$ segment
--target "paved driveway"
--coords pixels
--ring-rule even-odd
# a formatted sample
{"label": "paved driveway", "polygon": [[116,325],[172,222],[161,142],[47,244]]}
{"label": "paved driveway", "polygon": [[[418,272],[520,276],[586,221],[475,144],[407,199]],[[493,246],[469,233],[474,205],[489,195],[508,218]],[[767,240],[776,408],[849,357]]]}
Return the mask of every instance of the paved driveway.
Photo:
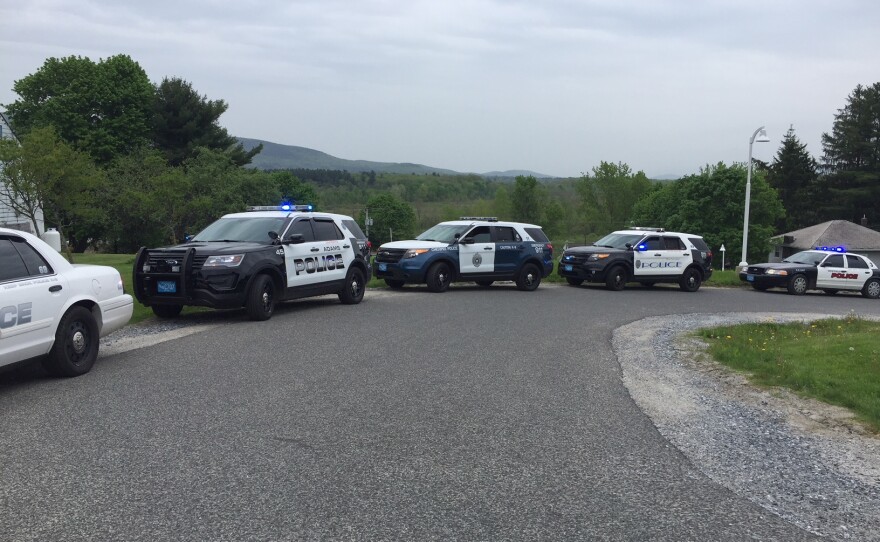
{"label": "paved driveway", "polygon": [[439,295],[416,289],[370,292],[362,305],[342,306],[332,297],[295,302],[282,307],[268,323],[247,322],[241,313],[211,313],[191,318],[217,325],[201,333],[102,358],[87,376],[66,380],[47,379],[21,371],[0,376],[0,540],[235,540],[813,540],[812,536],[709,480],[659,434],[627,394],[610,344],[613,329],[646,316],[695,312],[776,311],[880,314],[880,303],[853,296],[789,295],[706,288],[692,295],[673,288],[632,288],[619,293],[591,287],[543,286],[531,294],[496,285],[487,290],[463,286]]}

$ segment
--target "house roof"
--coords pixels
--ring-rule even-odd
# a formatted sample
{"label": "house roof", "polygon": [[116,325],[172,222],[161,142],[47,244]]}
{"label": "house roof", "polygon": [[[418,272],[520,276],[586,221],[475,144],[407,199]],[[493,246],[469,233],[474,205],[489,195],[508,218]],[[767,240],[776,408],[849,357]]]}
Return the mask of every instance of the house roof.
{"label": "house roof", "polygon": [[843,245],[850,251],[867,250],[880,250],[880,232],[878,232],[846,220],[833,220],[773,237],[776,239],[784,239],[791,237],[791,242],[783,243],[782,246],[803,250],[810,249],[816,246],[832,246]]}

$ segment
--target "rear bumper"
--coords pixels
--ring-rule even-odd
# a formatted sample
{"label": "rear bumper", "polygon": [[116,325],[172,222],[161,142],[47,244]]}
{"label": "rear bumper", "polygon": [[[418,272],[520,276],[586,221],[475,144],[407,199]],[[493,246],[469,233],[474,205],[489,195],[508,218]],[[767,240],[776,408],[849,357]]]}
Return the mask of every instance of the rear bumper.
{"label": "rear bumper", "polygon": [[125,326],[131,319],[133,312],[133,299],[131,295],[125,294],[108,300],[99,302],[102,324],[101,322],[100,336],[105,336]]}

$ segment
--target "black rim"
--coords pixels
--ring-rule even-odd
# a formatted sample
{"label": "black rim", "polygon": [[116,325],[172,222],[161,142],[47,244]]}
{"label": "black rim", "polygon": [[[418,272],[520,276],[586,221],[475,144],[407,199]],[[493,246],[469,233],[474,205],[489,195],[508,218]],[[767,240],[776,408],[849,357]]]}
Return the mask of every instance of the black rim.
{"label": "black rim", "polygon": [[269,313],[272,311],[273,303],[273,289],[271,283],[267,283],[264,287],[261,295],[261,299],[262,305],[264,312]]}
{"label": "black rim", "polygon": [[72,363],[77,364],[81,363],[88,355],[91,345],[90,335],[87,327],[83,321],[77,320],[69,325],[67,339],[65,343],[65,350],[68,358]]}
{"label": "black rim", "polygon": [[350,285],[350,292],[353,298],[357,299],[362,290],[360,277],[356,272],[352,278]]}

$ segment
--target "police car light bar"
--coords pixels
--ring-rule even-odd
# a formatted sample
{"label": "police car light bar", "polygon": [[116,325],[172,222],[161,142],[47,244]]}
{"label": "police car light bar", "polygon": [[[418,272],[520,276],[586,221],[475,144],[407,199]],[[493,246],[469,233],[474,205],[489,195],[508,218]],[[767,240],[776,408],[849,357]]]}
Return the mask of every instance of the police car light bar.
{"label": "police car light bar", "polygon": [[661,232],[665,232],[664,228],[648,227],[632,227],[628,230],[635,231],[640,231]]}
{"label": "police car light bar", "polygon": [[283,204],[276,206],[250,206],[246,209],[249,211],[312,211],[314,207],[312,204],[302,205]]}
{"label": "police car light bar", "polygon": [[818,246],[813,249],[819,251],[833,252],[842,253],[846,253],[846,250],[844,246]]}
{"label": "police car light bar", "polygon": [[492,222],[496,222],[498,221],[497,217],[473,217],[467,216],[469,217],[459,217],[459,220],[474,220]]}

